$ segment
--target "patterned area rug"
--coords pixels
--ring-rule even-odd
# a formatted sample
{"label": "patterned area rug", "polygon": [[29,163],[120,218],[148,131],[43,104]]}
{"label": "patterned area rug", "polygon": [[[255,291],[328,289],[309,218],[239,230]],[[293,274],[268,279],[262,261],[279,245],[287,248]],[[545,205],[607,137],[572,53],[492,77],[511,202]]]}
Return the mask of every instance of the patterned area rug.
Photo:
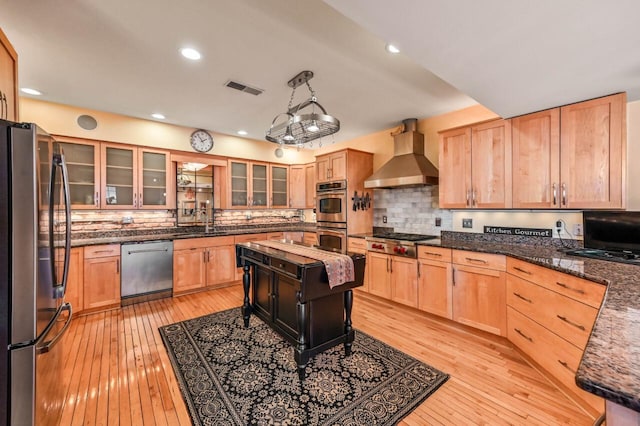
{"label": "patterned area rug", "polygon": [[301,382],[298,377],[292,346],[261,320],[252,315],[249,328],[244,328],[240,307],[166,326],[159,329],[169,355],[194,425],[264,425],[271,424],[296,425],[392,425],[407,415],[448,379],[447,375],[357,330],[351,356],[344,356],[344,345],[339,345],[311,358],[306,367],[306,379]]}

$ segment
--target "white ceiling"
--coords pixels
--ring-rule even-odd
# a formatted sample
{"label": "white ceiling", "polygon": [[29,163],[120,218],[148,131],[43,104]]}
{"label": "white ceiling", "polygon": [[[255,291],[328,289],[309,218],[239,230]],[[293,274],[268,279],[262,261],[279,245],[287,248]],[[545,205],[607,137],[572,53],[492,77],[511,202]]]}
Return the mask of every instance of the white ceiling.
{"label": "white ceiling", "polygon": [[[19,86],[41,89],[44,100],[149,119],[152,112],[164,113],[169,123],[233,134],[240,129],[248,130],[250,138],[261,139],[275,115],[285,110],[292,92],[285,82],[305,68],[316,74],[310,82],[328,113],[340,118],[342,129],[327,141],[341,141],[395,126],[406,117],[424,118],[479,103],[506,117],[625,90],[631,100],[640,98],[640,47],[639,1],[623,0],[612,2],[585,0],[537,0],[533,2],[409,0],[325,0],[165,0],[0,0],[0,25],[19,53]],[[230,79],[266,90],[258,97],[223,86]],[[182,46],[196,47],[203,55],[202,61],[188,62],[177,53]],[[386,40],[398,44],[403,53],[393,56],[383,50]],[[296,104],[309,96],[303,86],[296,92]]]}

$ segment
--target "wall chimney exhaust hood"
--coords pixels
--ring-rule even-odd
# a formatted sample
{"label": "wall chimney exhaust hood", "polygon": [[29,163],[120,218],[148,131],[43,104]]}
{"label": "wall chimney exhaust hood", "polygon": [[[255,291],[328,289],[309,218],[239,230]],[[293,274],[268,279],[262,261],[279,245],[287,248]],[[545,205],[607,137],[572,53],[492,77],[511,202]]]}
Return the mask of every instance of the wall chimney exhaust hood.
{"label": "wall chimney exhaust hood", "polygon": [[438,185],[438,170],[424,155],[424,135],[417,131],[417,119],[403,119],[404,131],[394,136],[394,156],[363,183],[366,188],[386,188]]}

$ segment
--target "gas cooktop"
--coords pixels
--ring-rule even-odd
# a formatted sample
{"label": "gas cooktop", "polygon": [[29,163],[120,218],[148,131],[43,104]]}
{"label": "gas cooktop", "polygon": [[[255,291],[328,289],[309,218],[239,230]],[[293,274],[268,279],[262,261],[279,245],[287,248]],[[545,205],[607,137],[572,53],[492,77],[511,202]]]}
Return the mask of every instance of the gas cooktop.
{"label": "gas cooktop", "polygon": [[372,237],[373,238],[385,239],[390,240],[410,241],[412,242],[426,240],[435,239],[439,236],[430,235],[416,234],[404,233],[386,232],[384,233],[374,233]]}
{"label": "gas cooktop", "polygon": [[565,251],[565,253],[572,255],[602,260],[612,261],[624,263],[640,265],[640,254],[627,251],[604,250],[589,248],[584,248],[582,249],[578,249]]}

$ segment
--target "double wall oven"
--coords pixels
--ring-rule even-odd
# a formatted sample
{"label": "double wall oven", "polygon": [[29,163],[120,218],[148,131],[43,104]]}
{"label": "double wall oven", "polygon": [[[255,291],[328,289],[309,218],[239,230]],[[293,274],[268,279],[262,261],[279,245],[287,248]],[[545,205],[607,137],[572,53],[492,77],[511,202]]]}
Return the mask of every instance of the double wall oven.
{"label": "double wall oven", "polygon": [[332,249],[342,252],[346,252],[347,242],[347,185],[345,179],[340,181],[324,182],[316,184],[316,214],[318,246],[322,248]]}

